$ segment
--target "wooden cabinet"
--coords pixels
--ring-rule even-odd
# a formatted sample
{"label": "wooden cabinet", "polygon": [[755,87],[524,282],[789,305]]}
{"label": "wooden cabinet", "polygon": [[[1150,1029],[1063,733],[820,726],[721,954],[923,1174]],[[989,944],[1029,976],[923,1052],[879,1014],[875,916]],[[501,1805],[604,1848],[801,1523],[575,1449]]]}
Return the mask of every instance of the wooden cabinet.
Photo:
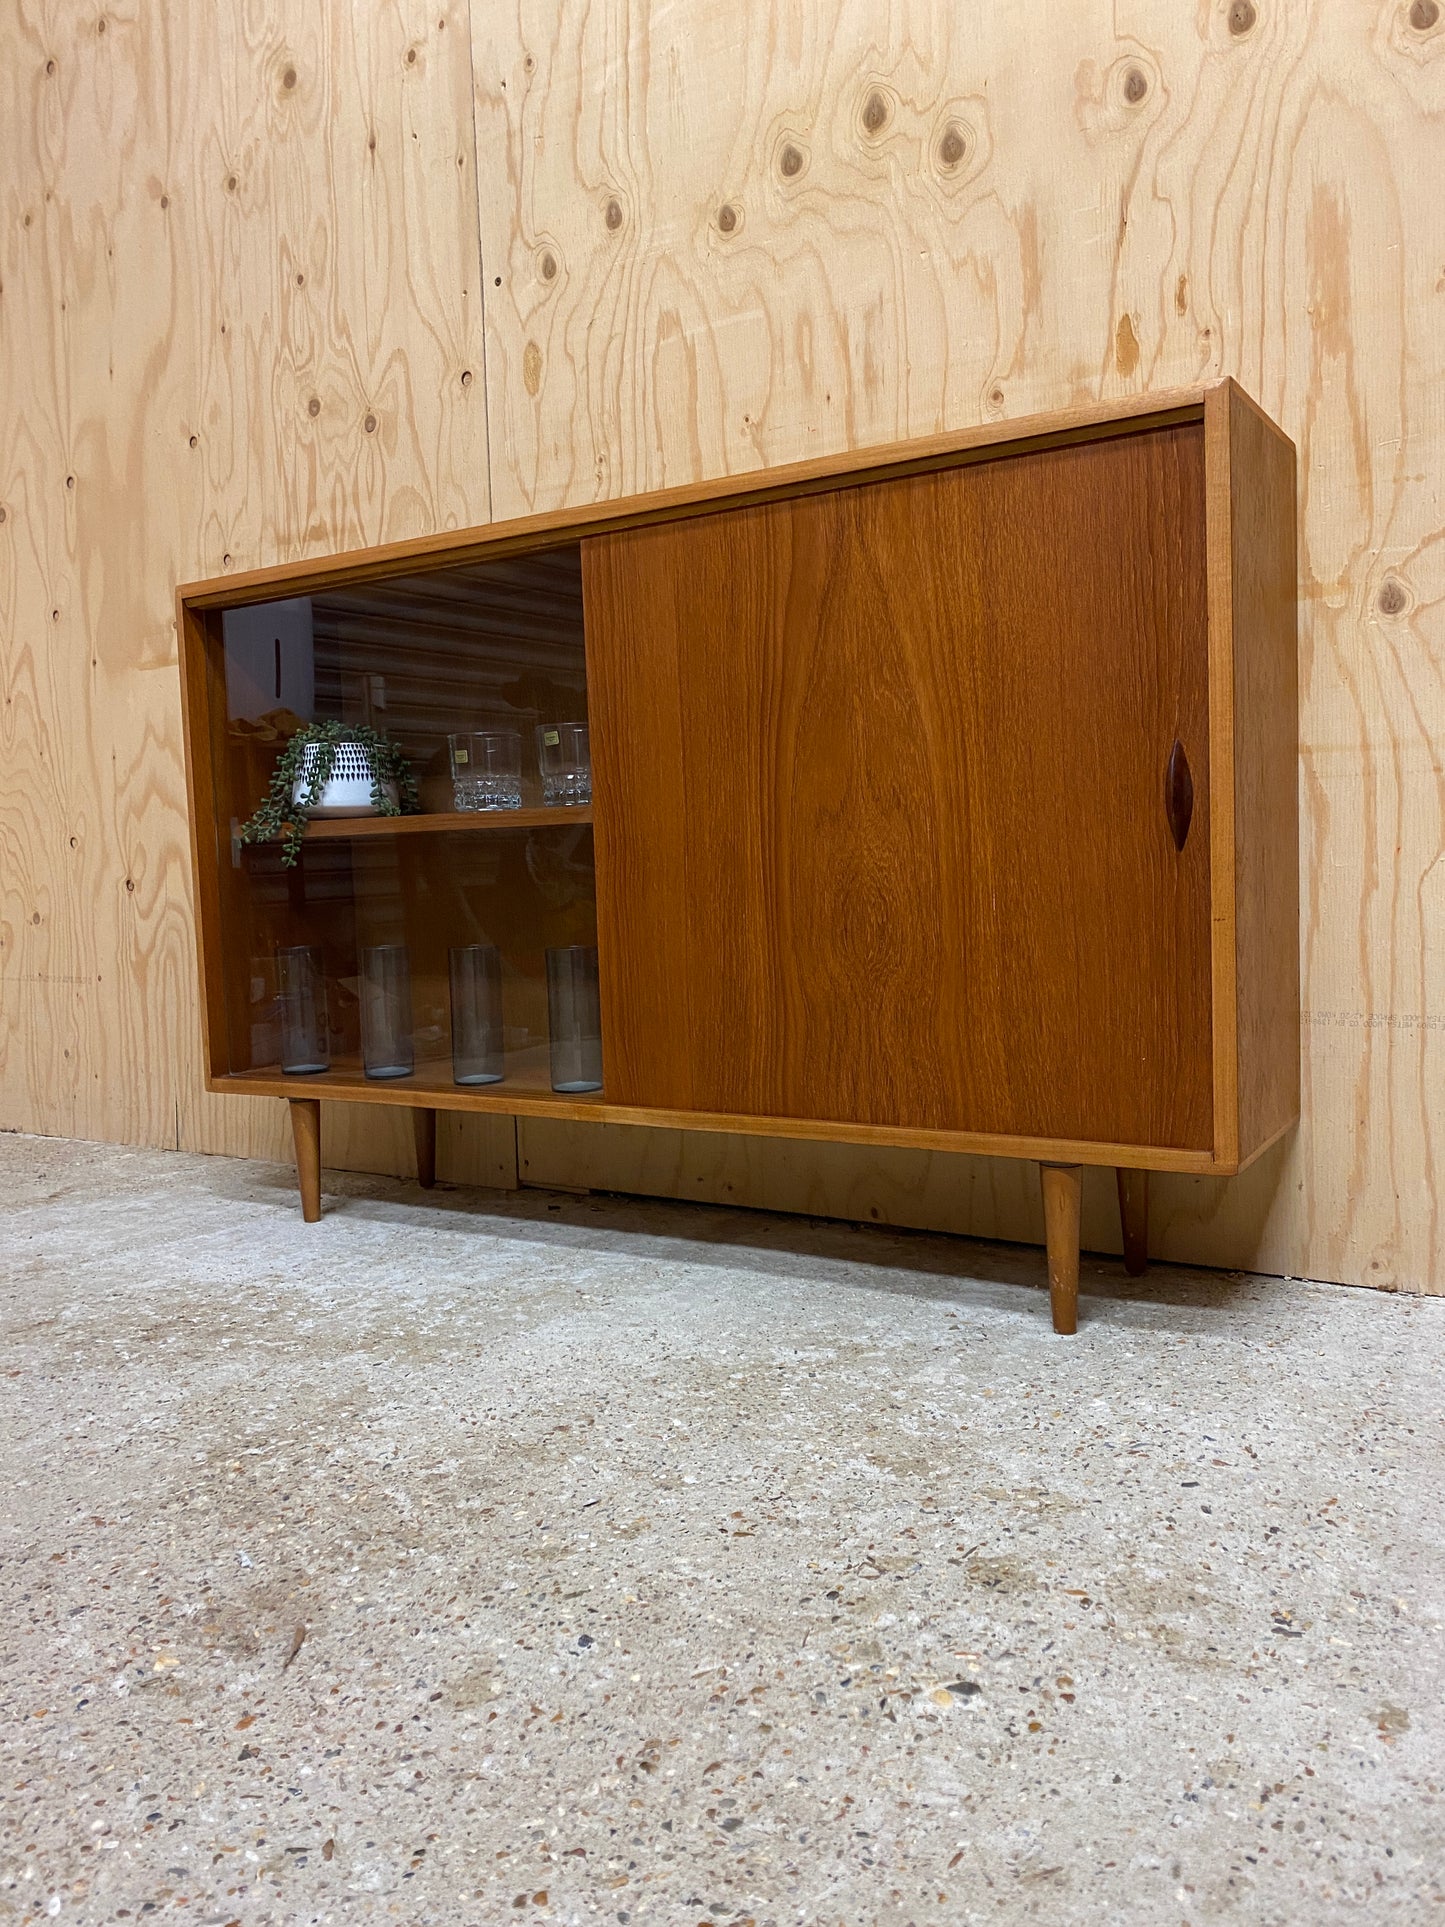
{"label": "wooden cabinet", "polygon": [[[1080,1166],[1116,1166],[1131,1265],[1142,1265],[1148,1170],[1232,1173],[1292,1124],[1299,1104],[1293,447],[1233,385],[1033,422],[211,584],[180,593],[211,1085],[303,1097],[308,1163],[319,1096],[738,1130],[1035,1157],[1043,1166],[1056,1325],[1073,1329]],[[281,889],[261,851],[237,859],[229,835],[259,776],[236,758],[221,610],[306,596],[346,662],[385,676],[412,731],[407,751],[429,771],[445,723],[584,708],[592,727],[594,792],[585,823],[535,807],[512,822],[447,813],[310,828],[302,866],[329,844],[333,861]],[[347,1057],[305,1089],[236,1043],[267,950],[326,927],[339,986],[355,973],[359,930],[385,928],[410,947],[433,1051],[401,1085],[372,1085]],[[444,952],[481,936],[506,955],[516,1043],[503,1081],[481,1093],[450,1081]],[[596,942],[601,976],[604,1088],[584,1099],[548,1088],[540,957],[551,941]]]}

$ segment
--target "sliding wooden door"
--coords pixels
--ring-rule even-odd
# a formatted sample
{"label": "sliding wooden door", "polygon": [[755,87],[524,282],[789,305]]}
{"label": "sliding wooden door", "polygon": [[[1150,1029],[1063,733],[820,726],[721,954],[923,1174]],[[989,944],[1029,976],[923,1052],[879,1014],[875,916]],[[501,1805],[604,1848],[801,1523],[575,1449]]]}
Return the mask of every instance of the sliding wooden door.
{"label": "sliding wooden door", "polygon": [[1209,796],[1203,431],[1190,423],[592,537],[583,543],[585,626],[594,750],[598,905],[609,1101],[665,1109],[1204,1149],[1212,1143]]}

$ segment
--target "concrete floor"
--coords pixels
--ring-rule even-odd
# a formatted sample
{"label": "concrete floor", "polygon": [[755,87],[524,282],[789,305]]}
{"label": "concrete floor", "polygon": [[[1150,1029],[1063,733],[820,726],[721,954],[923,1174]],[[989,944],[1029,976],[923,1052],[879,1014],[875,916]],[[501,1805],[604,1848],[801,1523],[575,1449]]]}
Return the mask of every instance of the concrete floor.
{"label": "concrete floor", "polygon": [[1162,1268],[1130,1287],[1116,1260],[1088,1264],[1079,1338],[1051,1335],[1038,1252],[709,1209],[549,1194],[423,1193],[387,1180],[329,1177],[326,1220],[303,1228],[288,1171],[266,1165],[0,1138],[4,1511],[0,1558],[0,1920],[310,1922],[929,1923],[1349,1923],[1445,1919],[1440,1534],[1443,1303]]}

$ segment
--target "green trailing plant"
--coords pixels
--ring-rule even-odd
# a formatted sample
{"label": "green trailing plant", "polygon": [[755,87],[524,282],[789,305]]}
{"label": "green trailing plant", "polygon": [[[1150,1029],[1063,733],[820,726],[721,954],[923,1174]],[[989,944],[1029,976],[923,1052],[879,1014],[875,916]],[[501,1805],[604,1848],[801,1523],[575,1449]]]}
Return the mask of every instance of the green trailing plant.
{"label": "green trailing plant", "polygon": [[[282,866],[292,868],[298,859],[305,834],[308,811],[317,803],[334,770],[338,746],[352,744],[366,752],[372,773],[372,803],[379,814],[390,816],[417,812],[420,803],[413,771],[395,741],[367,726],[330,721],[304,725],[291,736],[277,759],[266,797],[239,833],[244,843],[280,842]],[[394,804],[384,785],[394,782],[401,802]],[[318,751],[308,770],[305,765],[306,751],[314,744]],[[302,785],[299,797],[295,795],[298,782]]]}

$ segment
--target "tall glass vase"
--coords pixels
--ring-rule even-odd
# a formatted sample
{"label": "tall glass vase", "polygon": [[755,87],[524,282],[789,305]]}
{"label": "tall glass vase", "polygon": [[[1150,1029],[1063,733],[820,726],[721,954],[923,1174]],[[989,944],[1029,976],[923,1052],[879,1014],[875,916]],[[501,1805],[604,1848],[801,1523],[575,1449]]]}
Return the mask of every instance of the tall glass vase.
{"label": "tall glass vase", "polygon": [[475,944],[450,949],[451,1026],[454,1082],[459,1085],[478,1085],[499,1082],[504,1074],[501,974],[500,954],[493,944]]}
{"label": "tall glass vase", "polygon": [[365,1075],[372,1079],[393,1079],[411,1075],[414,1069],[414,1048],[409,959],[405,944],[387,944],[363,949],[361,960],[361,1032]]}
{"label": "tall glass vase", "polygon": [[600,1089],[602,1082],[602,1064],[598,952],[595,946],[571,946],[546,949],[552,1089],[560,1093],[579,1093]]}
{"label": "tall glass vase", "polygon": [[327,997],[321,952],[316,946],[298,945],[277,949],[277,982],[279,1003],[281,1068],[284,1074],[303,1075],[323,1072],[331,1067]]}

